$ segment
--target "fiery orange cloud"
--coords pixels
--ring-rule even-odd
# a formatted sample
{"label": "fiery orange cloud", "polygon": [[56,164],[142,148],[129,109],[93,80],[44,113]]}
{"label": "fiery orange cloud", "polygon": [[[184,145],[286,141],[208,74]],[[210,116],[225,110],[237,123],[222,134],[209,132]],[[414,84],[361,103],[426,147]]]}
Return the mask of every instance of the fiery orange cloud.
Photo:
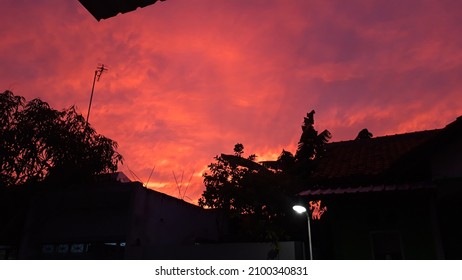
{"label": "fiery orange cloud", "polygon": [[[94,68],[104,62],[110,68],[96,85],[90,122],[100,133],[117,141],[126,161],[119,169],[133,179],[138,178],[152,188],[195,203],[204,189],[201,176],[215,155],[232,152],[235,142],[244,143],[246,154],[256,153],[260,160],[275,159],[284,148],[294,153],[301,131],[300,126],[306,113],[315,108],[316,128],[320,131],[327,129],[333,133],[333,141],[352,139],[362,128],[368,128],[375,136],[442,127],[462,114],[461,102],[462,52],[462,5],[456,1],[328,1],[291,0],[287,1],[220,1],[208,0],[186,1],[167,1],[98,22],[76,1],[45,0],[28,3],[6,0],[0,3],[2,18],[0,53],[0,85],[30,99],[40,97],[58,109],[75,105],[86,115]],[[179,191],[177,182],[182,173],[183,177]],[[148,183],[149,175],[155,166],[153,174]]]}

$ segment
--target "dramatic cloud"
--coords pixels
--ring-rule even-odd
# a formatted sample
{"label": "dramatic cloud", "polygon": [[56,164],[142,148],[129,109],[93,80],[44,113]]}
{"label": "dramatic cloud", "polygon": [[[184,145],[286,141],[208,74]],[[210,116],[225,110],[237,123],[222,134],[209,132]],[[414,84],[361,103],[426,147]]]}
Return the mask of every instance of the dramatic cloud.
{"label": "dramatic cloud", "polygon": [[75,105],[86,115],[94,70],[99,63],[107,64],[110,68],[96,85],[90,121],[97,131],[117,141],[126,161],[119,169],[133,178],[132,171],[145,183],[154,167],[148,186],[176,197],[185,195],[195,203],[203,190],[201,175],[216,154],[232,152],[235,142],[243,143],[247,154],[256,153],[261,160],[275,159],[283,148],[294,153],[301,131],[300,126],[306,113],[312,109],[316,110],[316,125],[319,130],[328,129],[334,134],[334,141],[352,139],[365,126],[377,136],[442,127],[461,115],[462,63],[462,1],[367,1],[319,1],[297,0],[280,1],[206,0],[171,0],[98,22],[76,0],[68,1],[51,0],[29,1],[4,0],[0,4],[2,15],[0,54],[0,86],[30,99],[40,97],[58,109]]}

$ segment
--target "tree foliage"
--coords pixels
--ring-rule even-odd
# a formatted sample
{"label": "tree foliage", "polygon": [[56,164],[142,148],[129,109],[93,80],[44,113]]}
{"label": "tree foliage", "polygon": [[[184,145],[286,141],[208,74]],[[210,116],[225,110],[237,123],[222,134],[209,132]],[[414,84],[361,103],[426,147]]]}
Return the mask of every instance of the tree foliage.
{"label": "tree foliage", "polygon": [[288,173],[292,171],[295,165],[295,159],[294,155],[290,152],[283,149],[277,160],[277,165],[279,170],[284,173]]}
{"label": "tree foliage", "polygon": [[243,157],[244,147],[239,143],[235,145],[234,155],[229,155],[223,154],[215,157],[215,161],[209,165],[209,172],[203,173],[204,183],[206,188],[199,200],[199,205],[203,207],[223,209],[238,225],[238,235],[255,240],[272,240],[281,234],[274,225],[283,211],[285,197],[282,192],[278,183],[276,174],[255,161],[256,156],[253,154],[247,157]]}
{"label": "tree foliage", "polygon": [[215,157],[215,162],[209,165],[209,171],[203,174],[206,189],[199,201],[199,206],[224,209],[228,212],[234,214],[260,214],[265,210],[266,206],[262,198],[265,193],[264,189],[271,178],[271,172],[253,160],[257,157],[253,154],[246,158],[243,157],[244,147],[241,143],[237,143],[234,149],[234,155],[229,155],[223,154]]}
{"label": "tree foliage", "polygon": [[370,139],[374,136],[373,135],[372,133],[368,131],[369,130],[365,128],[360,131],[355,139],[356,140],[366,139]]}
{"label": "tree foliage", "polygon": [[299,141],[297,150],[294,158],[298,161],[302,161],[312,160],[316,158],[321,156],[325,150],[325,146],[332,136],[330,132],[326,130],[318,134],[318,133],[314,127],[314,117],[315,111],[313,110],[304,118],[304,122],[302,126],[302,134]]}
{"label": "tree foliage", "polygon": [[302,133],[295,156],[291,152],[283,150],[276,162],[266,162],[262,164],[255,162],[256,155],[252,155],[247,158],[243,158],[244,146],[239,143],[234,146],[234,155],[227,155],[223,154],[215,157],[215,161],[208,166],[209,172],[203,173],[205,189],[199,201],[199,206],[223,209],[233,217],[239,217],[243,220],[249,220],[253,221],[245,227],[252,232],[263,232],[270,236],[281,238],[283,234],[282,227],[276,227],[284,222],[282,218],[291,206],[289,197],[296,194],[301,187],[305,187],[315,161],[320,158],[325,150],[325,145],[332,136],[328,130],[318,133],[314,127],[314,111],[310,111],[304,119],[302,127]]}
{"label": "tree foliage", "polygon": [[33,99],[27,103],[24,97],[14,95],[11,91],[6,91],[0,94],[0,186],[12,186],[44,181],[45,179],[58,181],[73,180],[105,172],[112,172],[117,170],[118,163],[122,161],[122,157],[117,151],[117,143],[112,140],[101,135],[88,125],[82,115],[76,112],[75,106],[60,111],[51,108],[49,104],[39,99]]}

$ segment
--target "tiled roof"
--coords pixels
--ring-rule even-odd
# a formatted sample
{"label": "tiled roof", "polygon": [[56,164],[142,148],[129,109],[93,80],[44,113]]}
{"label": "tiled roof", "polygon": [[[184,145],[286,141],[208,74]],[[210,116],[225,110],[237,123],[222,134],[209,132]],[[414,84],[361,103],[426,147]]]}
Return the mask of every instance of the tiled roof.
{"label": "tiled roof", "polygon": [[435,187],[431,175],[432,156],[447,145],[458,143],[462,137],[462,116],[455,121],[449,124],[444,129],[439,129],[378,137],[369,139],[335,142],[327,144],[325,154],[318,159],[307,186],[298,194],[305,195],[316,195],[344,193],[376,192],[380,191],[422,189]]}
{"label": "tiled roof", "polygon": [[319,159],[317,166],[312,175],[313,181],[332,182],[342,182],[363,180],[366,181],[383,177],[390,171],[390,168],[411,151],[426,143],[440,132],[442,129],[423,131],[365,139],[328,143],[323,157]]}

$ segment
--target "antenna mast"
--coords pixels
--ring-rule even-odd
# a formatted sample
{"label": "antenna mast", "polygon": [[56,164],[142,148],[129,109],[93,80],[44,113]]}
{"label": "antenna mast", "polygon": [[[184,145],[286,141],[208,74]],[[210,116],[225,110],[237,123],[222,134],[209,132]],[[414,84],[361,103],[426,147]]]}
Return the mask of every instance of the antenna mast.
{"label": "antenna mast", "polygon": [[89,119],[92,102],[93,94],[94,94],[95,82],[100,80],[101,76],[104,71],[108,71],[108,67],[103,64],[99,64],[95,71],[94,76],[91,93],[89,105],[87,114],[86,123],[87,128],[89,124]]}

